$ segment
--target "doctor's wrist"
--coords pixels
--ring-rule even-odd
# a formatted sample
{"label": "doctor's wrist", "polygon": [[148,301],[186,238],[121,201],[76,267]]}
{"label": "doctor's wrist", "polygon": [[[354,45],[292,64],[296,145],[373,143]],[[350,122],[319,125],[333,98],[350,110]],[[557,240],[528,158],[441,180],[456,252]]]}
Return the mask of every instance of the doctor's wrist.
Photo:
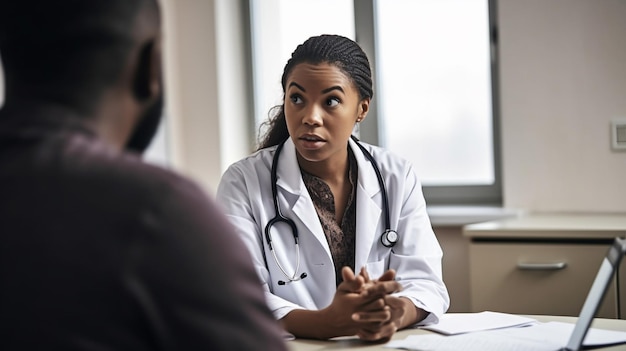
{"label": "doctor's wrist", "polygon": [[398,329],[403,329],[410,326],[417,324],[423,320],[428,316],[429,312],[426,311],[416,306],[411,299],[405,297],[401,297],[404,307],[405,312],[400,325]]}
{"label": "doctor's wrist", "polygon": [[313,310],[297,309],[293,310],[280,320],[285,330],[297,337],[302,338],[318,339],[323,340],[342,335],[338,334],[339,330],[330,321],[332,318],[330,311],[326,308],[321,310]]}

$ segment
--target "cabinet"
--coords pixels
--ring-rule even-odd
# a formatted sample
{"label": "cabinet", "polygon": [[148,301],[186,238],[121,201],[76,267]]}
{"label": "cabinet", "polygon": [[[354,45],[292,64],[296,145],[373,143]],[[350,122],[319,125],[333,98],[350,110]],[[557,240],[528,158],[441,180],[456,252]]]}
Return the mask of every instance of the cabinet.
{"label": "cabinet", "polygon": [[[472,311],[488,310],[521,314],[540,314],[574,316],[578,315],[602,261],[615,237],[626,237],[626,216],[612,215],[550,215],[544,214],[469,225],[464,227],[464,235],[470,239],[469,254],[470,307]],[[606,294],[597,316],[608,318],[626,318],[626,283],[626,274],[621,269]]]}

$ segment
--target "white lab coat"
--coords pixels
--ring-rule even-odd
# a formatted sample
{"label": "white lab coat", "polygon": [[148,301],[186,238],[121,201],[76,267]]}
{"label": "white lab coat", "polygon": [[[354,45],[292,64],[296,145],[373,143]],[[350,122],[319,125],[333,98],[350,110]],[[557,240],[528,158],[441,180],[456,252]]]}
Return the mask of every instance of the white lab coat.
{"label": "white lab coat", "polygon": [[[230,166],[222,177],[217,192],[217,198],[249,250],[257,272],[264,286],[267,301],[276,318],[280,319],[294,309],[322,309],[331,303],[336,290],[335,270],[330,250],[311,198],[302,179],[293,142],[288,138],[279,157],[277,172],[277,185],[279,205],[284,216],[293,220],[298,228],[301,260],[297,276],[306,271],[307,278],[279,286],[278,280],[288,280],[279,268],[265,240],[264,227],[275,215],[271,186],[271,166],[276,147],[261,150]],[[395,295],[409,297],[414,304],[431,313],[421,324],[436,323],[449,306],[449,296],[442,279],[442,251],[430,224],[420,184],[410,164],[383,149],[362,143],[376,160],[386,184],[389,201],[391,226],[399,235],[398,243],[392,248],[384,247],[379,239],[385,228],[380,187],[374,170],[354,141],[349,142],[358,164],[358,186],[356,192],[356,232],[355,265],[357,271],[364,265],[373,280],[389,268],[396,270],[396,278],[405,288]],[[279,225],[272,232],[272,241],[277,259],[290,276],[296,268],[297,254],[292,233],[287,226]]]}

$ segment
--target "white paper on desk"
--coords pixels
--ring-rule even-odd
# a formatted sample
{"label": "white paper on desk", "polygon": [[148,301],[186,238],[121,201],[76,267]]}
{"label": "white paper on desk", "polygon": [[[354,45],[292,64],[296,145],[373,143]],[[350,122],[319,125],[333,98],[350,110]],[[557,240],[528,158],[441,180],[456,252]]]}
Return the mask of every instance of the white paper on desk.
{"label": "white paper on desk", "polygon": [[[549,322],[547,323],[538,323],[527,327],[502,329],[447,336],[435,334],[417,335],[412,335],[403,340],[395,340],[388,343],[385,347],[413,350],[428,351],[450,351],[454,350],[477,351],[493,351],[500,350],[523,351],[527,350],[538,351],[555,351],[566,346],[574,328],[574,323]],[[585,346],[602,346],[626,343],[626,332],[613,331],[591,328],[588,333],[583,344]]]}
{"label": "white paper on desk", "polygon": [[437,332],[442,334],[449,335],[488,330],[495,329],[524,326],[538,322],[534,319],[510,314],[495,312],[485,311],[477,313],[452,313],[444,314],[440,319],[439,323],[420,327],[420,328]]}
{"label": "white paper on desk", "polygon": [[456,351],[460,350],[469,351],[553,351],[557,350],[561,347],[555,344],[551,344],[529,340],[516,340],[504,335],[496,333],[495,331],[484,332],[447,336],[436,334],[416,335],[412,335],[403,340],[395,340],[388,343],[385,347],[390,348],[425,351]]}

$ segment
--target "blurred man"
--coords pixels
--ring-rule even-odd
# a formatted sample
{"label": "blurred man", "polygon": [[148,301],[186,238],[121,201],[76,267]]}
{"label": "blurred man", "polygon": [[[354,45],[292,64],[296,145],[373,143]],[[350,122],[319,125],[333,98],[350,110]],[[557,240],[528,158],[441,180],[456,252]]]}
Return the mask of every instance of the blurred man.
{"label": "blurred man", "polygon": [[162,106],[160,14],[155,0],[0,0],[0,50],[6,78],[6,100],[0,112],[0,350],[285,350],[279,327],[266,306],[261,288],[246,250],[216,207],[195,184],[171,172],[143,163],[137,155],[147,147],[157,128]]}

